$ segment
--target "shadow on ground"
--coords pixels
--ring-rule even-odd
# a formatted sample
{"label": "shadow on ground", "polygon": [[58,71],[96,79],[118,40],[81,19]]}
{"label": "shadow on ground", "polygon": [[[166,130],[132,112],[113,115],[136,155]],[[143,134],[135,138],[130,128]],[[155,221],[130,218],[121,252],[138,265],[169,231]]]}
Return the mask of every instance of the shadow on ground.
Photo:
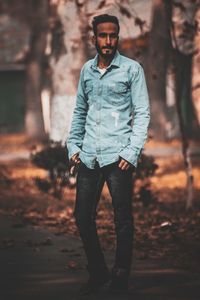
{"label": "shadow on ground", "polygon": [[[69,237],[56,235],[51,232],[36,227],[30,226],[17,227],[15,221],[7,216],[0,216],[0,264],[1,300],[35,300],[39,299],[48,300],[71,300],[76,299],[76,294],[78,289],[83,282],[87,280],[84,257],[80,241],[77,237]],[[130,292],[126,295],[111,295],[105,289],[98,294],[89,298],[90,299],[98,300],[102,299],[106,300],[119,299],[127,300],[131,299],[140,300],[163,300],[167,299],[174,300],[196,300],[200,298],[200,274],[167,268],[158,262],[146,260],[144,261],[135,261],[130,282]],[[106,251],[106,258],[110,267],[112,262],[112,254]],[[72,262],[76,262],[75,267]]]}

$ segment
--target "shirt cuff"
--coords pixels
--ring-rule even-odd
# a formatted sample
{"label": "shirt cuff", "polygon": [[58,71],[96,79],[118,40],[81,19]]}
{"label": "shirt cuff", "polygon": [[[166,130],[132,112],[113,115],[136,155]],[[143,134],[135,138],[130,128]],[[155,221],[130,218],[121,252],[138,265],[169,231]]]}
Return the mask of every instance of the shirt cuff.
{"label": "shirt cuff", "polygon": [[128,147],[119,152],[119,156],[121,157],[130,163],[134,166],[137,167],[139,157],[141,153],[142,149],[137,149],[139,148],[133,149]]}
{"label": "shirt cuff", "polygon": [[75,156],[75,154],[80,152],[81,150],[79,147],[74,144],[69,144],[71,145],[67,145],[68,150],[68,154],[69,160],[71,159],[74,154]]}

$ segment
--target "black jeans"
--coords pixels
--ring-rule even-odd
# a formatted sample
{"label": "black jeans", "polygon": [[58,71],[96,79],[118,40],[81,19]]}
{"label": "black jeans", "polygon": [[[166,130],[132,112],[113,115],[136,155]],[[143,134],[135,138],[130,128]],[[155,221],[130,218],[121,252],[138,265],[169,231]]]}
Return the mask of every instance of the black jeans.
{"label": "black jeans", "polygon": [[89,273],[95,272],[98,273],[98,269],[106,268],[107,269],[105,261],[98,238],[95,219],[97,206],[100,195],[103,181],[106,181],[112,198],[112,203],[114,210],[114,219],[116,235],[116,251],[114,268],[122,268],[126,270],[129,275],[131,265],[132,255],[133,234],[132,199],[132,170],[130,169],[126,171],[119,168],[118,163],[120,162],[113,163],[101,168],[97,164],[95,169],[89,169],[81,162],[78,170],[77,179],[77,188],[75,209],[74,214],[87,258],[88,262],[88,267]]}

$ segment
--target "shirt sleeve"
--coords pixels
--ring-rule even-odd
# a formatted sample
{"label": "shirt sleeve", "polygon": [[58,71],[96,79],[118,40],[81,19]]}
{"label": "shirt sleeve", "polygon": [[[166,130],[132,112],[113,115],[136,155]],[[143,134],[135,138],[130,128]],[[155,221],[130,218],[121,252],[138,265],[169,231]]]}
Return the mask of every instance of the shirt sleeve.
{"label": "shirt sleeve", "polygon": [[83,76],[84,70],[84,66],[81,71],[78,86],[76,101],[76,105],[73,114],[71,126],[67,142],[68,153],[69,159],[75,154],[81,151],[82,144],[85,132],[85,125],[88,107],[87,100],[87,98],[84,91],[84,80]]}
{"label": "shirt sleeve", "polygon": [[126,160],[136,167],[138,162],[138,159],[145,143],[146,142],[149,123],[150,121],[150,113],[149,100],[145,77],[144,72],[142,66],[138,63],[137,70],[132,77],[131,84],[130,89],[131,87],[131,92],[133,120],[132,132],[129,143],[119,154],[122,158]]}

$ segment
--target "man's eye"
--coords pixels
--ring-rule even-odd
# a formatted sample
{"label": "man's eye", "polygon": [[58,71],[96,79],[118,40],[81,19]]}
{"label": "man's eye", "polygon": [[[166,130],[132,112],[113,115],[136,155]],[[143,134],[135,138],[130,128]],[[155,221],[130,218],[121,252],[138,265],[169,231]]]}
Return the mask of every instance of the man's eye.
{"label": "man's eye", "polygon": [[116,39],[117,37],[117,35],[115,34],[108,35],[105,33],[101,33],[97,36],[101,38],[106,38],[108,36],[112,39]]}
{"label": "man's eye", "polygon": [[106,36],[106,34],[102,34],[104,33],[100,34],[99,33],[99,37],[105,38]]}

